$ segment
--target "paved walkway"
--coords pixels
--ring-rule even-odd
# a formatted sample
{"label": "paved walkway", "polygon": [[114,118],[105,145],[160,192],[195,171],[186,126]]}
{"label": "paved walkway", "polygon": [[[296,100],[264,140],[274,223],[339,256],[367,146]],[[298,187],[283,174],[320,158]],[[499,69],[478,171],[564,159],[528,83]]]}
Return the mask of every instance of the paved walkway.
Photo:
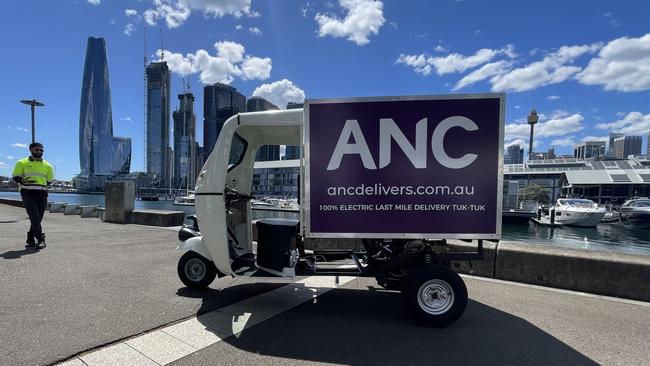
{"label": "paved walkway", "polygon": [[45,225],[49,246],[38,252],[23,249],[24,235],[28,222],[22,209],[0,205],[0,353],[0,365],[45,365],[68,359],[67,365],[134,364],[157,365],[241,365],[331,364],[354,365],[381,364],[530,365],[645,365],[650,354],[650,304],[470,277],[465,277],[470,296],[468,308],[459,321],[444,329],[430,329],[417,326],[403,313],[399,293],[380,289],[371,279],[342,279],[343,286],[334,289],[333,279],[306,278],[292,284],[220,279],[205,291],[189,291],[182,286],[176,275],[176,234],[170,230],[133,225],[116,225],[59,214],[46,214]]}

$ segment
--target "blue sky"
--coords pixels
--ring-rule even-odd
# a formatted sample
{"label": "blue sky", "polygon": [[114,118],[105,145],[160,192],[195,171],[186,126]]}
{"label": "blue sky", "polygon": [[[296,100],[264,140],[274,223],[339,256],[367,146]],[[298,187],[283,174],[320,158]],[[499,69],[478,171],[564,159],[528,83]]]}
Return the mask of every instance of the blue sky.
{"label": "blue sky", "polygon": [[80,93],[87,36],[104,37],[107,43],[114,128],[114,135],[133,138],[132,171],[143,170],[143,27],[147,33],[147,52],[149,59],[157,59],[156,52],[161,48],[160,33],[163,29],[165,54],[174,73],[172,87],[174,95],[182,91],[182,76],[186,77],[197,97],[198,140],[202,143],[202,84],[220,81],[232,84],[246,96],[259,95],[281,104],[306,98],[459,93],[506,92],[506,144],[527,142],[528,126],[523,122],[532,106],[543,116],[536,129],[536,150],[542,151],[553,145],[558,153],[571,154],[573,142],[606,136],[613,131],[644,136],[644,154],[650,122],[650,3],[638,1],[517,1],[439,0],[435,1],[357,0],[322,1],[202,0],[29,0],[6,2],[0,15],[0,34],[4,51],[0,57],[2,113],[0,117],[0,175],[9,175],[16,160],[28,154],[25,145],[30,143],[30,117],[28,107],[19,103],[20,99],[37,98],[46,104],[37,111],[37,139],[46,145],[46,158],[56,167],[57,179],[70,179],[79,172],[78,133]]}

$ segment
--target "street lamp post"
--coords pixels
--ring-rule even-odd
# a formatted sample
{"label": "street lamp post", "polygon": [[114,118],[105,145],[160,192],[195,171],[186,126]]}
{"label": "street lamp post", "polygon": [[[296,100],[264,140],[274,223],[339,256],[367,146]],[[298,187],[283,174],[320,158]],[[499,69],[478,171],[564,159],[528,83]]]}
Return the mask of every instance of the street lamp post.
{"label": "street lamp post", "polygon": [[44,106],[44,104],[34,99],[32,100],[21,100],[21,103],[32,106],[31,107],[31,124],[32,142],[35,142],[35,107],[38,106]]}
{"label": "street lamp post", "polygon": [[536,109],[533,108],[528,116],[527,120],[530,125],[530,129],[529,150],[529,160],[532,160],[533,154],[533,141],[534,125],[538,122],[539,118]]}

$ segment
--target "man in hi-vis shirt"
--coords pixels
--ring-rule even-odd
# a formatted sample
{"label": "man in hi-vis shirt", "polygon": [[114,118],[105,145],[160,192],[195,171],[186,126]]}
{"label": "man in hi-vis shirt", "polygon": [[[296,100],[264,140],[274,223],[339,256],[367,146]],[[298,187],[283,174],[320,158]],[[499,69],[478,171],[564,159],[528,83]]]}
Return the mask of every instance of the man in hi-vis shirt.
{"label": "man in hi-vis shirt", "polygon": [[53,181],[53,167],[46,161],[42,158],[44,150],[42,144],[37,142],[32,142],[29,147],[31,155],[23,159],[17,161],[16,165],[13,172],[13,180],[20,184],[20,193],[31,224],[27,235],[26,246],[38,249],[45,248],[45,236],[42,230],[41,224],[47,204],[48,190],[48,185]]}

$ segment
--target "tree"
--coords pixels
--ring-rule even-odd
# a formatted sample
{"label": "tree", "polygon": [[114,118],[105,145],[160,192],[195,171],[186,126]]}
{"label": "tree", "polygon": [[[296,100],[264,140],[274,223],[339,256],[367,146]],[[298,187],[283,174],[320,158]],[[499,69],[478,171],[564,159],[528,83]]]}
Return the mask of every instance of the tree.
{"label": "tree", "polygon": [[536,184],[532,184],[518,191],[522,201],[523,200],[533,201],[544,204],[549,203],[550,199],[548,193],[542,185]]}

